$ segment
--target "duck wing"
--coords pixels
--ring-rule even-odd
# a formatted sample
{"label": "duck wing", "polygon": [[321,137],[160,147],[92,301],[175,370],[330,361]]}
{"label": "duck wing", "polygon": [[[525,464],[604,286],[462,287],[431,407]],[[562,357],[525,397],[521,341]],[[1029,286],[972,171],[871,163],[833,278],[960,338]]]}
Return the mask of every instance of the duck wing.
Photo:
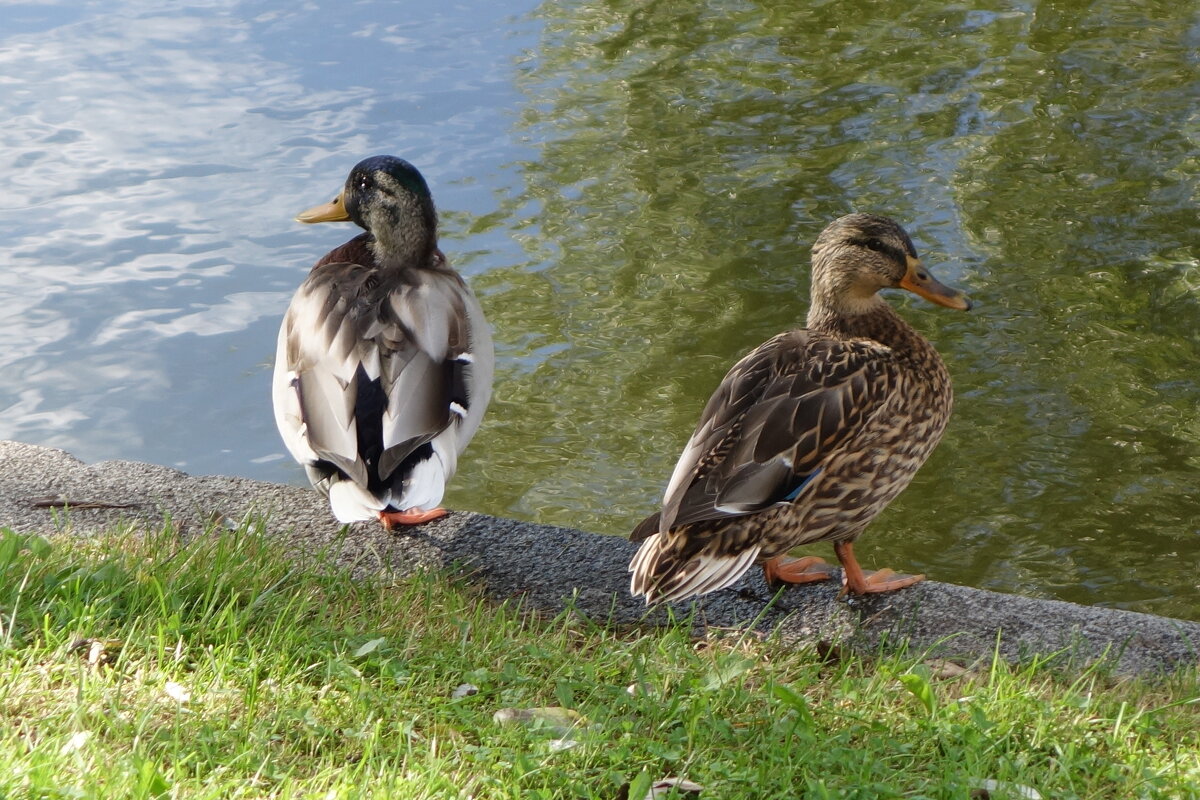
{"label": "duck wing", "polygon": [[777,335],[738,362],[727,374],[706,405],[696,429],[680,457],[667,488],[662,511],[641,523],[631,538],[637,540],[687,524],[751,514],[774,504],[798,499],[832,454],[845,447],[885,405],[898,380],[893,351],[869,340],[842,340],[814,330],[801,329]]}
{"label": "duck wing", "polygon": [[493,355],[490,337],[480,306],[460,276],[447,268],[408,270],[386,275],[375,268],[368,249],[353,247],[363,236],[330,253],[318,263],[292,300],[280,332],[275,385],[276,416],[287,447],[298,460],[320,473],[332,468],[387,502],[387,492],[398,488],[408,470],[400,468],[412,458],[427,458],[435,454],[426,446],[439,436],[441,471],[447,479],[454,471],[457,457],[479,425],[491,393]]}

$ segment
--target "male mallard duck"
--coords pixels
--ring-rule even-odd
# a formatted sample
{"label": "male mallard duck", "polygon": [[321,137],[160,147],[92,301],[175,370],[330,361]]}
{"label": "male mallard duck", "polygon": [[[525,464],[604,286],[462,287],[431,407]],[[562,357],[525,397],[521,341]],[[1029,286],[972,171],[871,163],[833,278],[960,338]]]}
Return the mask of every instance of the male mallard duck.
{"label": "male mallard duck", "polygon": [[333,514],[341,523],[378,518],[387,530],[398,524],[418,524],[446,514],[439,506],[459,456],[479,426],[491,394],[494,358],[490,333],[477,299],[437,246],[436,213],[426,180],[410,163],[392,156],[375,156],[356,164],[336,199],[301,213],[295,219],[306,223],[352,221],[366,231],[320,258],[294,296],[279,332],[273,383],[274,416],[287,449],[305,468],[314,487],[328,495]]}
{"label": "male mallard duck", "polygon": [[852,544],[870,521],[906,487],[941,438],[951,412],[952,392],[948,373],[936,350],[876,293],[882,288],[901,287],[948,308],[970,309],[966,296],[937,282],[919,260],[909,236],[893,219],[858,212],[835,220],[820,234],[812,250],[813,275],[807,328],[780,334],[754,350],[731,369],[712,396],[668,483],[661,511],[643,521],[630,537],[643,543],[631,562],[631,592],[650,603],[682,600],[728,587],[756,563],[762,563],[768,581],[799,583],[830,578],[833,569],[817,558],[783,559],[788,550],[814,541],[833,541],[848,591],[857,594],[890,591],[915,584],[924,576],[898,576],[889,569],[866,575],[855,560]]}

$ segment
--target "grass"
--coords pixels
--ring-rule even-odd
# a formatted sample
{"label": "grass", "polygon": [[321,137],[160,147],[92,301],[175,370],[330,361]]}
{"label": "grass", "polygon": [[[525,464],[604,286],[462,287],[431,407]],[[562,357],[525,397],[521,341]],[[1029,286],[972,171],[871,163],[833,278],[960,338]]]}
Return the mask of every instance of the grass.
{"label": "grass", "polygon": [[[0,798],[466,798],[643,798],[652,779],[683,776],[706,787],[700,798],[966,798],[971,797],[1200,798],[1200,682],[1194,673],[1154,682],[1119,681],[1096,670],[1065,678],[1042,664],[1013,668],[996,661],[965,670],[915,657],[859,658],[828,650],[791,652],[771,640],[735,636],[697,643],[684,627],[624,633],[586,622],[570,612],[542,620],[513,603],[497,606],[446,576],[361,581],[288,563],[252,525],[181,541],[170,528],[147,535],[119,532],[92,540],[44,539],[0,530]],[[492,715],[504,708],[563,707],[583,717],[501,726]],[[469,682],[478,692],[456,697],[455,688]]]}

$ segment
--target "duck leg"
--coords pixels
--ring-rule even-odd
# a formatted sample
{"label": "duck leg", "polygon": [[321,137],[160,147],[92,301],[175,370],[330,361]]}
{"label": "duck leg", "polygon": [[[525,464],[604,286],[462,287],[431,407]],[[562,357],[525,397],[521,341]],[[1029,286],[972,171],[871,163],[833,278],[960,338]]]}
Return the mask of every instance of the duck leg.
{"label": "duck leg", "polygon": [[400,526],[418,525],[444,516],[448,513],[446,509],[439,507],[426,511],[412,509],[404,511],[381,511],[377,513],[384,530],[390,531]]}
{"label": "duck leg", "polygon": [[908,587],[924,580],[925,575],[901,575],[890,569],[883,569],[869,573],[865,573],[854,556],[852,542],[839,542],[834,544],[834,550],[844,569],[844,584],[843,593],[847,591],[856,595],[886,592]]}
{"label": "duck leg", "polygon": [[789,558],[784,556],[779,556],[764,562],[762,566],[765,580],[770,587],[779,583],[798,584],[828,580],[834,576],[834,568],[818,557]]}

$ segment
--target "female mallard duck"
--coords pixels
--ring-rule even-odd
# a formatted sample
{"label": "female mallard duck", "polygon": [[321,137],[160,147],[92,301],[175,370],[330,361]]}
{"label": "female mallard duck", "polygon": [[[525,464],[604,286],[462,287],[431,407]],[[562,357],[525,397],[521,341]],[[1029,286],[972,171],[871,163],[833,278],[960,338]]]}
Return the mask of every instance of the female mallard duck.
{"label": "female mallard duck", "polygon": [[936,281],[920,262],[908,234],[891,218],[853,213],[834,221],[820,234],[812,250],[813,274],[807,328],[783,333],[766,342],[735,365],[714,392],[668,483],[661,511],[640,523],[630,538],[643,543],[631,562],[631,592],[650,603],[682,600],[728,587],[756,563],[762,563],[767,580],[800,583],[830,578],[833,569],[817,558],[783,559],[790,549],[816,541],[831,541],[844,570],[845,588],[856,594],[890,591],[918,583],[924,576],[898,576],[888,569],[866,575],[855,560],[852,544],[870,521],[906,487],[941,438],[951,412],[952,392],[948,373],[936,350],[876,293],[882,288],[901,287],[948,308],[969,310],[967,296]]}
{"label": "female mallard duck", "polygon": [[435,208],[425,179],[410,163],[392,156],[375,156],[355,165],[339,195],[331,202],[302,212],[296,219],[306,223],[352,221],[367,231],[321,257],[292,299],[279,334],[273,384],[274,417],[287,449],[305,468],[314,487],[328,495],[332,511],[341,523],[378,518],[387,530],[398,524],[418,524],[446,514],[439,506],[459,456],[479,426],[491,394],[493,367],[492,340],[477,299],[437,246]]}

